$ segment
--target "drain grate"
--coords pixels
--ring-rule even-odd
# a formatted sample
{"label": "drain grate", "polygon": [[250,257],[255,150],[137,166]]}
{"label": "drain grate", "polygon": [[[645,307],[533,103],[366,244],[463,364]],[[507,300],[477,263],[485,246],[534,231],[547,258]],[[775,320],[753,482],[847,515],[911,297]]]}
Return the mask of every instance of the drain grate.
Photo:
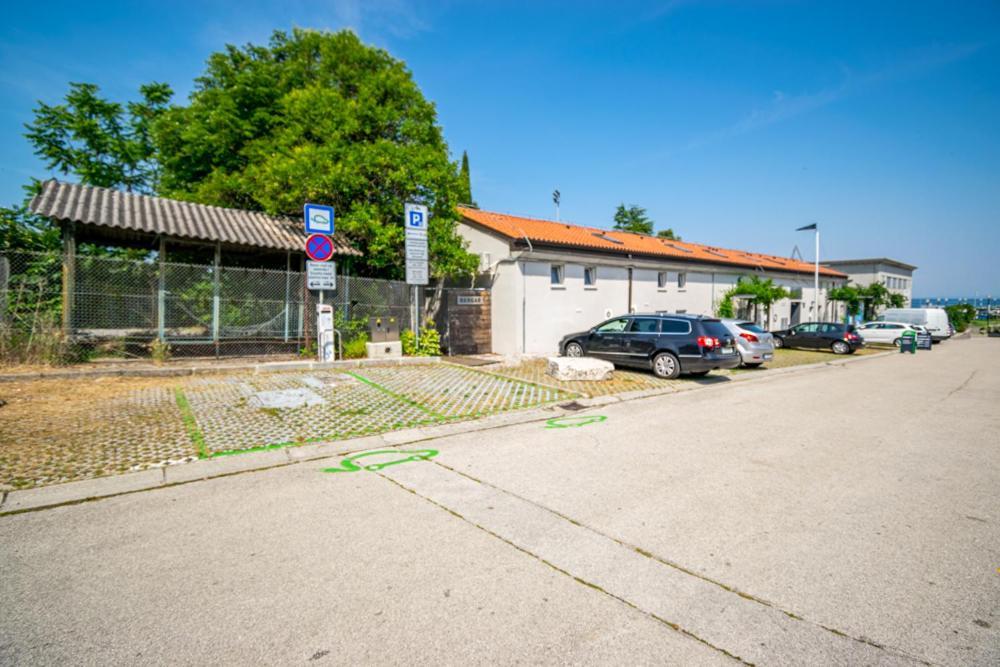
{"label": "drain grate", "polygon": [[573,411],[577,411],[587,409],[588,406],[583,405],[576,401],[571,401],[571,402],[559,405],[560,408],[567,410]]}

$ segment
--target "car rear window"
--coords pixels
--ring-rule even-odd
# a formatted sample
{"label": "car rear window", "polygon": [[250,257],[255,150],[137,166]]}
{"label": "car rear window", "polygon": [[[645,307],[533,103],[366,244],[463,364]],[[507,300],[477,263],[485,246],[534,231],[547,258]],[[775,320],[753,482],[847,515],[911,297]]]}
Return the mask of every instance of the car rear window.
{"label": "car rear window", "polygon": [[736,326],[741,329],[754,333],[765,333],[764,329],[755,323],[751,322],[739,322]]}
{"label": "car rear window", "polygon": [[722,322],[718,320],[703,320],[702,323],[706,335],[718,338],[722,338],[731,337],[732,335]]}

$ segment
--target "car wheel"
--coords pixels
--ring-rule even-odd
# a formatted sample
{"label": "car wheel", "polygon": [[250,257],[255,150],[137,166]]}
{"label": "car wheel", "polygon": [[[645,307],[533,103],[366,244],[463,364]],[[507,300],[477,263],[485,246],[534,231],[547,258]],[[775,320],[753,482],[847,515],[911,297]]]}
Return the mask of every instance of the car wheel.
{"label": "car wheel", "polygon": [[899,347],[901,346],[901,340],[900,338],[896,338],[893,342],[893,345],[898,348]]}
{"label": "car wheel", "polygon": [[846,354],[851,352],[851,348],[846,342],[837,340],[833,342],[831,346],[834,353],[839,355]]}
{"label": "car wheel", "polygon": [[691,375],[689,376],[698,378],[707,376],[709,372],[710,371],[700,371],[696,372],[692,372],[688,374]]}
{"label": "car wheel", "polygon": [[773,336],[773,344],[776,349],[779,349],[785,347],[783,339],[777,336]]}
{"label": "car wheel", "polygon": [[570,357],[580,357],[584,356],[584,351],[582,347],[579,343],[575,342],[571,342],[566,345],[565,350],[565,356]]}
{"label": "car wheel", "polygon": [[678,359],[672,354],[668,352],[658,354],[654,357],[652,366],[654,374],[658,377],[666,379],[676,379],[680,374],[681,369]]}

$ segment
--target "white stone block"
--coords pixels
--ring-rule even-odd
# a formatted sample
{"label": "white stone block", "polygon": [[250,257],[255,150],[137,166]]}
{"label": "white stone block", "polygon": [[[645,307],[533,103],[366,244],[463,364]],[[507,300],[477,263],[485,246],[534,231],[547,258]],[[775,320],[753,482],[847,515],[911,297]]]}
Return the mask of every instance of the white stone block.
{"label": "white stone block", "polygon": [[402,346],[400,341],[391,341],[389,342],[372,342],[366,343],[366,356],[370,359],[402,358]]}
{"label": "white stone block", "polygon": [[611,362],[588,357],[547,357],[547,374],[558,380],[569,381],[600,381],[612,379],[614,366]]}

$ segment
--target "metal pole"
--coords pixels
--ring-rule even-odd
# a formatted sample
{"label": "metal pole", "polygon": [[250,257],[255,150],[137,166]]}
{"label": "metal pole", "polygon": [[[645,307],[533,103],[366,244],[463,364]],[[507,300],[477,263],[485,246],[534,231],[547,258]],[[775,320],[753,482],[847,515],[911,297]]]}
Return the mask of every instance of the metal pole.
{"label": "metal pole", "polygon": [[286,251],[286,270],[285,291],[284,314],[284,342],[287,343],[289,339],[290,327],[290,289],[291,251]]}
{"label": "metal pole", "polygon": [[815,231],[815,261],[814,284],[815,308],[815,319],[819,320],[819,272],[820,250],[820,233],[819,235],[818,224]]}
{"label": "metal pole", "polygon": [[221,288],[220,281],[221,249],[221,245],[218,241],[215,245],[213,263],[213,298],[212,331],[213,341],[215,348],[216,357],[219,356],[220,305],[220,292]]}
{"label": "metal pole", "polygon": [[420,342],[420,328],[419,324],[420,310],[419,302],[420,286],[415,284],[413,291],[414,305],[414,322],[415,344],[418,349]]}

